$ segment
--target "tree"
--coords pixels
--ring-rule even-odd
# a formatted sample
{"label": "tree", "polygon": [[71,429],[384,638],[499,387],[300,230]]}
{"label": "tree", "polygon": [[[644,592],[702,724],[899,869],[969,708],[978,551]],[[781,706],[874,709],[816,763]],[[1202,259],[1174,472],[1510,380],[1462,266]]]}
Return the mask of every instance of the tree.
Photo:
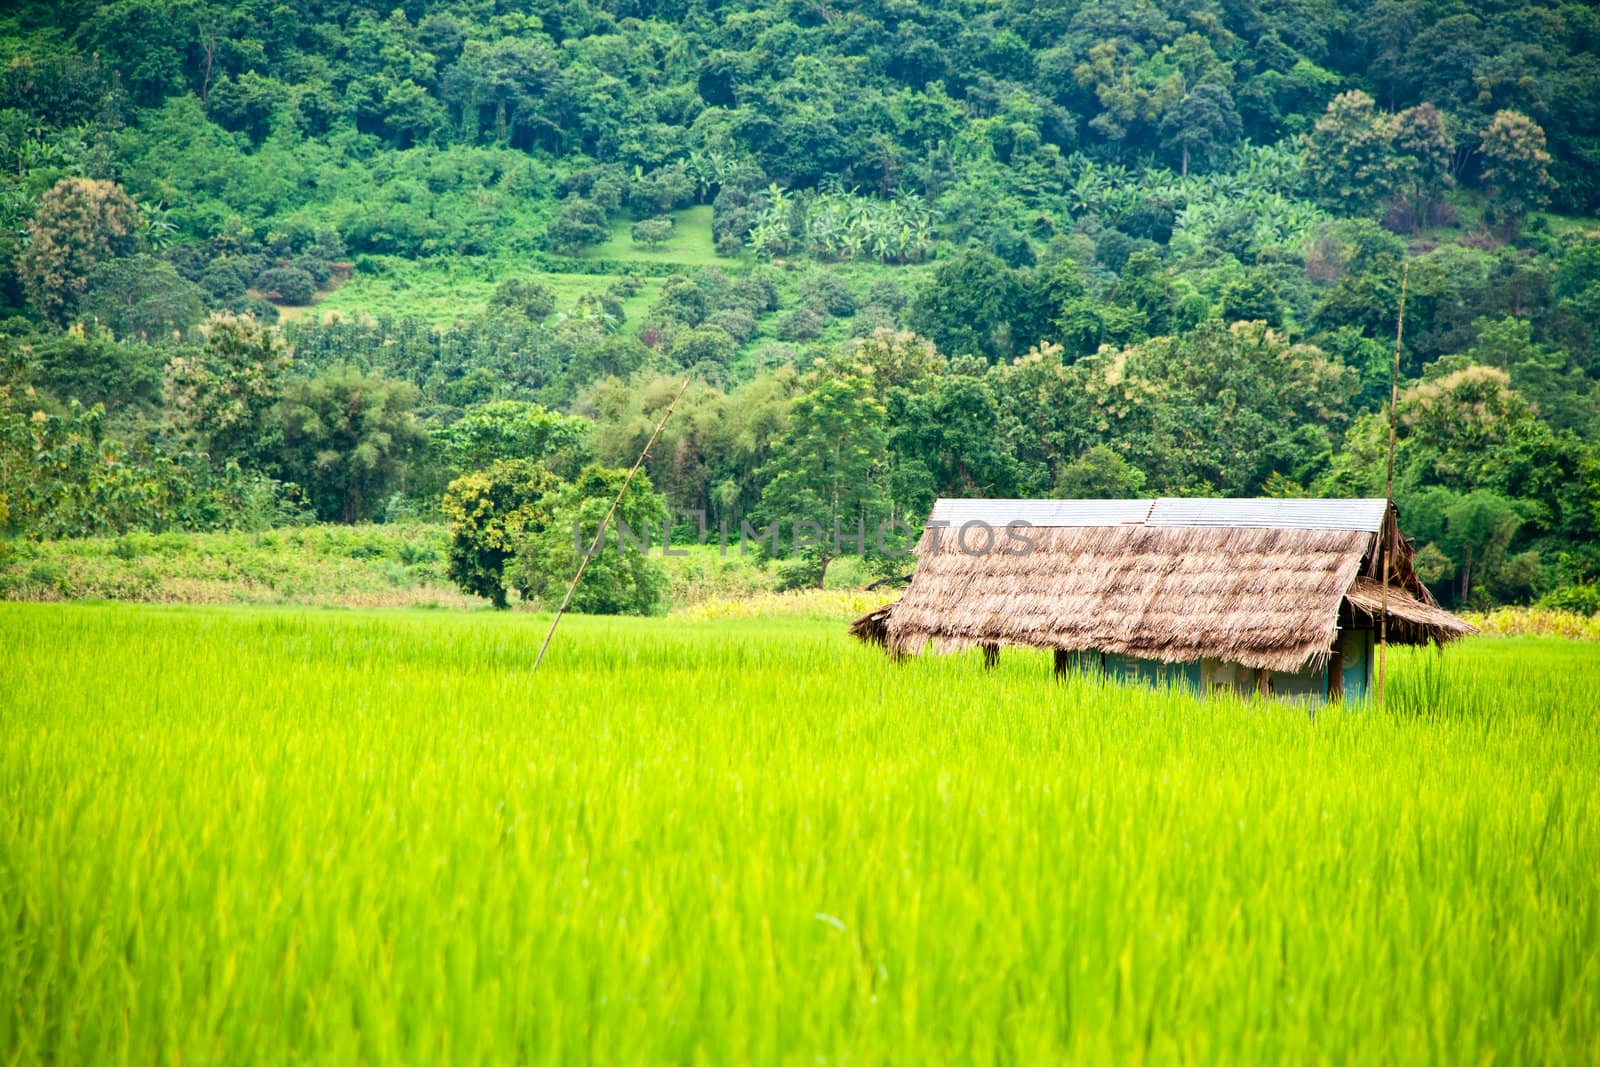
{"label": "tree", "polygon": [[[618,503],[610,528],[600,527],[625,482],[628,471],[591,466],[571,483],[560,487],[553,495],[551,522],[521,539],[514,558],[506,567],[507,580],[521,590],[525,598],[539,598],[556,607],[580,564],[580,552],[591,556],[574,594],[570,609],[586,614],[650,614],[658,608],[666,585],[661,567],[630,536],[642,542],[663,528],[668,515],[665,499],[654,490],[646,473],[638,472]],[[629,536],[621,534],[625,525]]]}
{"label": "tree", "polygon": [[1553,159],[1546,147],[1545,132],[1539,124],[1517,111],[1501,110],[1495,114],[1482,134],[1480,149],[1484,159],[1483,176],[1506,211],[1514,217],[1544,207],[1555,184],[1548,170]]}
{"label": "tree", "polygon": [[833,362],[835,373],[858,376],[869,382],[881,402],[892,388],[919,389],[924,383],[935,378],[948,367],[948,362],[929,341],[913,333],[878,329],[870,337],[854,339],[850,348],[836,355]]}
{"label": "tree", "polygon": [[375,517],[393,486],[402,477],[406,464],[427,440],[412,411],[421,393],[410,383],[369,376],[347,367],[306,379],[288,382],[275,412],[282,437],[282,468],[286,477],[302,486],[321,520],[351,523]]}
{"label": "tree", "polygon": [[1357,376],[1313,346],[1289,344],[1283,336],[1258,322],[1227,325],[1213,319],[1183,336],[1158,338],[1118,351],[1104,349],[1073,364],[1067,371],[1085,406],[1079,449],[1098,443],[1111,444],[1148,477],[1158,491],[1176,494],[1208,490],[1229,494],[1255,494],[1274,469],[1298,469],[1301,457],[1280,454],[1299,426],[1336,427],[1343,422]]}
{"label": "tree", "polygon": [[907,322],[914,331],[932,340],[938,350],[950,356],[982,354],[992,362],[1011,358],[1032,344],[1035,314],[1029,305],[1029,295],[1015,272],[987,251],[968,250],[939,268],[917,293],[908,311]]}
{"label": "tree", "polygon": [[172,357],[164,372],[164,394],[168,413],[182,440],[207,453],[218,466],[230,460],[267,459],[272,449],[266,424],[269,412],[275,404],[293,359],[277,330],[259,325],[252,316],[214,315],[200,327],[206,339],[203,349]]}
{"label": "tree", "polygon": [[555,294],[547,285],[535,279],[525,278],[508,278],[498,284],[488,302],[488,309],[492,312],[506,311],[521,315],[531,322],[541,322],[554,312],[556,304]]}
{"label": "tree", "polygon": [[1379,112],[1372,97],[1358,90],[1342,93],[1334,98],[1307,138],[1304,160],[1305,172],[1319,198],[1329,206],[1354,214],[1366,213],[1393,196],[1399,185],[1394,147],[1395,125],[1393,117]]}
{"label": "tree", "polygon": [[563,202],[549,228],[548,234],[553,246],[559,250],[571,254],[575,253],[585,246],[603,242],[610,236],[604,210],[594,202],[576,197],[572,197]]}
{"label": "tree", "polygon": [[536,461],[559,476],[573,477],[589,458],[592,425],[588,419],[551,412],[539,404],[527,401],[503,400],[477,404],[468,409],[459,420],[436,433],[435,440],[447,463],[458,472],[482,471],[501,460],[514,459]]}
{"label": "tree", "polygon": [[635,223],[631,230],[631,239],[637,245],[643,245],[653,250],[672,236],[674,226],[672,218],[659,217],[641,220]]}
{"label": "tree", "polygon": [[870,547],[878,524],[888,516],[887,499],[882,483],[888,456],[886,409],[873,396],[871,384],[858,377],[824,377],[793,403],[789,428],[774,449],[772,457],[756,477],[766,484],[756,516],[761,523],[778,523],[781,531],[797,531],[797,524],[810,523],[820,528],[819,543],[806,550],[806,557],[815,567],[815,584],[822,588],[829,563],[838,553],[835,534],[854,534],[859,523]]}
{"label": "tree", "polygon": [[1454,140],[1448,131],[1444,115],[1430,103],[1424,103],[1396,114],[1394,144],[1397,167],[1395,190],[1396,201],[1413,230],[1427,224],[1430,208],[1452,183],[1451,168],[1455,151]]}
{"label": "tree", "polygon": [[708,324],[678,331],[673,336],[669,349],[669,356],[678,364],[687,368],[703,367],[716,368],[719,375],[729,367],[737,350],[737,344],[728,332],[720,327]]}
{"label": "tree", "polygon": [[100,322],[119,338],[143,341],[168,340],[182,334],[199,321],[204,313],[203,293],[197,285],[181,277],[168,261],[142,254],[112,260],[98,265],[89,276],[79,309],[82,318]]}
{"label": "tree", "polygon": [[1513,502],[1489,489],[1460,493],[1436,486],[1409,496],[1404,501],[1409,533],[1423,546],[1418,555],[1430,562],[1435,584],[1453,577],[1448,599],[1458,604],[1472,604],[1474,587],[1493,580],[1498,570],[1507,562],[1507,551],[1523,520]]}
{"label": "tree", "polygon": [[262,272],[255,280],[254,286],[267,298],[291,306],[308,306],[314,299],[317,287],[315,279],[304,269],[290,266],[270,268]]}
{"label": "tree", "polygon": [[1057,499],[1121,499],[1137,497],[1143,491],[1146,479],[1144,474],[1114,449],[1105,445],[1095,445],[1084,452],[1075,460],[1061,469],[1050,496]]}
{"label": "tree", "polygon": [[1187,177],[1192,155],[1199,155],[1211,161],[1240,140],[1242,128],[1232,97],[1223,86],[1207,83],[1198,86],[1164,114],[1159,129],[1164,149],[1179,151],[1180,157],[1180,173]]}
{"label": "tree", "polygon": [[896,398],[891,443],[896,456],[915,459],[928,471],[939,496],[1011,497],[1017,493],[1018,467],[1002,424],[1002,415],[986,379],[959,373],[941,377],[924,394]]}
{"label": "tree", "polygon": [[62,179],[44,194],[27,229],[27,246],[18,258],[17,270],[30,304],[48,321],[64,325],[74,313],[96,267],[113,258],[130,254],[138,249],[140,214],[134,201],[114,182],[81,178]]}
{"label": "tree", "polygon": [[533,459],[500,459],[483,470],[461,476],[448,484],[441,507],[451,527],[448,574],[463,592],[489,599],[496,610],[508,607],[505,567],[515,554],[518,546],[528,537],[541,531],[551,519],[552,495],[563,482]]}
{"label": "tree", "polygon": [[167,358],[166,353],[154,347],[118,343],[104,330],[89,330],[77,323],[59,336],[40,341],[33,348],[35,381],[60,400],[77,400],[87,407],[103,403],[111,413],[130,405],[154,410],[161,398],[162,370]]}

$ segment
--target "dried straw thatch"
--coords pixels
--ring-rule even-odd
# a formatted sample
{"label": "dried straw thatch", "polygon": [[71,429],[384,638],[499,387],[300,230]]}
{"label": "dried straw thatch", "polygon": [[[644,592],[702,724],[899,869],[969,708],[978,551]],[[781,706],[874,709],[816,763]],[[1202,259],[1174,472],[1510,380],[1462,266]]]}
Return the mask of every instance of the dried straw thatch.
{"label": "dried straw thatch", "polygon": [[[1475,627],[1433,604],[1421,602],[1392,585],[1387,594],[1388,621],[1387,628],[1389,641],[1402,644],[1425,644],[1431,641],[1438,643],[1477,632]],[[1384,595],[1379,581],[1361,576],[1345,594],[1345,601],[1363,620],[1375,627],[1382,610]]]}
{"label": "dried straw thatch", "polygon": [[849,629],[851,635],[869,644],[886,646],[888,638],[888,620],[890,612],[895,604],[891,603],[877,607],[854,620]]}
{"label": "dried straw thatch", "polygon": [[[1098,650],[1176,664],[1210,658],[1284,672],[1326,663],[1338,631],[1341,608],[1347,597],[1364,622],[1379,610],[1367,595],[1378,532],[1365,530],[1120,524],[1116,525],[1037,527],[1026,531],[1033,548],[1022,554],[1002,536],[990,550],[974,554],[948,531],[926,530],[919,548],[921,560],[907,594],[888,611],[863,617],[851,630],[865,639],[879,639],[897,653],[999,644],[1074,651]],[[1395,570],[1390,591],[1390,637],[1400,643],[1444,641],[1473,631],[1470,626],[1436,607],[1415,574],[1390,516],[1382,529],[1391,537]]]}

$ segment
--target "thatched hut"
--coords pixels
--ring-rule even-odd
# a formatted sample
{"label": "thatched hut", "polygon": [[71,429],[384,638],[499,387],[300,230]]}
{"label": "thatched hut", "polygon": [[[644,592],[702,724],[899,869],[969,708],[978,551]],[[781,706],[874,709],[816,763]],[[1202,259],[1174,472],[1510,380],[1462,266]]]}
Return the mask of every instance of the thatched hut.
{"label": "thatched hut", "polygon": [[1386,601],[1388,641],[1399,644],[1440,644],[1476,631],[1439,607],[1414,570],[1411,544],[1399,533],[1396,510],[1383,499],[1165,499],[1103,501],[939,500],[918,545],[919,562],[903,599],[858,620],[851,631],[898,654],[982,647],[991,663],[1004,645],[1054,650],[1057,673],[1079,667],[1118,677],[1185,685],[1198,691],[1227,688],[1311,699],[1364,696],[1371,680],[1374,642]]}

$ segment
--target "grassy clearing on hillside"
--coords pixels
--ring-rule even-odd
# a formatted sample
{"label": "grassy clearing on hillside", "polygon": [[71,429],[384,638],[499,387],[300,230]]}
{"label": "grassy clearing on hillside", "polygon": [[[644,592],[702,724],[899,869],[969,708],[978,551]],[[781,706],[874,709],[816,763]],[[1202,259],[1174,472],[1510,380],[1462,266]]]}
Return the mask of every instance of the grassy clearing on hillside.
{"label": "grassy clearing on hillside", "polygon": [[1395,658],[1391,708],[1295,709],[1050,679],[1046,656],[1009,652],[991,673],[972,655],[893,664],[827,622],[569,619],[540,675],[528,670],[546,619],[536,616],[0,605],[0,919],[0,1058],[10,1062],[587,1062],[1314,1061],[1381,1062],[1587,1061],[1600,1041],[1600,719],[1600,660],[1589,645],[1493,639]]}
{"label": "grassy clearing on hillside", "polygon": [[688,268],[706,266],[728,267],[738,261],[718,256],[715,251],[712,230],[713,208],[709,205],[699,205],[670,214],[674,224],[671,237],[653,249],[632,242],[631,232],[635,219],[620,218],[611,222],[611,236],[607,241],[582,253],[582,258],[629,261],[643,263],[668,263]]}
{"label": "grassy clearing on hillside", "polygon": [[[622,277],[621,272],[565,273],[542,270],[537,263],[485,257],[465,257],[412,261],[391,257],[367,257],[383,268],[381,273],[359,272],[340,287],[321,295],[312,307],[279,309],[285,320],[341,314],[347,317],[391,315],[419,317],[437,326],[482,313],[497,284],[511,277],[533,278],[550,287],[557,297],[557,313],[572,312],[583,295],[603,292]],[[689,270],[703,266],[737,266],[737,261],[715,256],[711,235],[711,206],[704,205],[673,213],[675,228],[672,238],[654,250],[635,245],[630,238],[631,220],[614,221],[610,240],[584,252],[578,259],[653,266],[670,265]],[[636,321],[658,297],[662,278],[645,275],[641,290],[622,302],[629,322]]]}
{"label": "grassy clearing on hillside", "polygon": [[[515,261],[475,260],[409,262],[395,259],[385,261],[382,274],[359,274],[334,291],[322,296],[312,308],[298,309],[293,318],[314,316],[322,320],[335,313],[347,318],[416,317],[438,327],[481,314],[499,282],[515,277],[536,279],[550,288],[557,298],[557,314],[575,312],[580,296],[602,293],[623,276],[616,273],[585,274],[548,272]],[[640,290],[622,302],[628,321],[634,321],[646,311],[659,294],[662,278],[642,277]]]}

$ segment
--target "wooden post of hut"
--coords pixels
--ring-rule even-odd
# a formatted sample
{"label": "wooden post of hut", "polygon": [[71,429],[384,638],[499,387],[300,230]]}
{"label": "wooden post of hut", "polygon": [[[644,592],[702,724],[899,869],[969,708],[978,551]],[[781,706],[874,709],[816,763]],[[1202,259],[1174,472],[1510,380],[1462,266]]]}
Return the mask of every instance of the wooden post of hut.
{"label": "wooden post of hut", "polygon": [[1068,667],[1068,652],[1058,649],[1054,651],[1053,664],[1054,676],[1057,680],[1061,680],[1066,676]]}
{"label": "wooden post of hut", "polygon": [[986,669],[992,669],[998,664],[999,656],[999,648],[998,644],[992,643],[986,643],[982,646],[983,650],[984,665]]}

